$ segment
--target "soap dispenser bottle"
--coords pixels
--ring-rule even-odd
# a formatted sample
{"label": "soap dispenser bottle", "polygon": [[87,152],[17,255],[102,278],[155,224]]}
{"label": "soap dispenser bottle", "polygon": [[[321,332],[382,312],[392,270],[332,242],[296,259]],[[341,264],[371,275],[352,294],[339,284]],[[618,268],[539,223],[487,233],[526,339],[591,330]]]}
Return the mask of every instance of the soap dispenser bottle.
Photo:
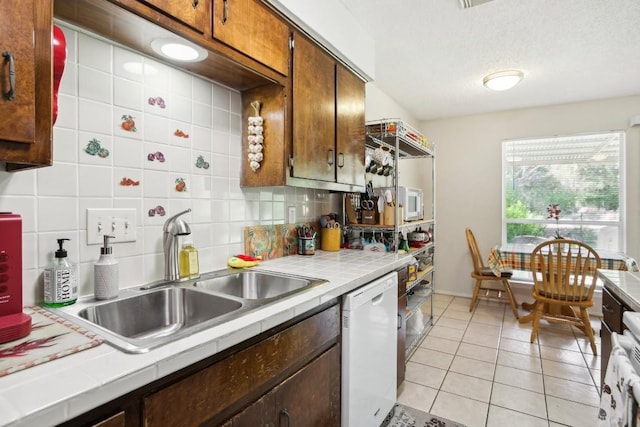
{"label": "soap dispenser bottle", "polygon": [[119,287],[119,270],[118,261],[112,256],[112,248],[109,244],[109,239],[115,236],[104,235],[104,241],[103,246],[100,251],[100,258],[94,265],[94,294],[96,299],[101,300],[112,299],[118,297]]}
{"label": "soap dispenser bottle", "polygon": [[44,270],[44,305],[48,307],[61,307],[70,305],[76,302],[78,295],[77,270],[77,266],[68,260],[66,251],[63,246],[65,241],[71,240],[67,238],[57,239],[59,248],[55,253],[55,261]]}

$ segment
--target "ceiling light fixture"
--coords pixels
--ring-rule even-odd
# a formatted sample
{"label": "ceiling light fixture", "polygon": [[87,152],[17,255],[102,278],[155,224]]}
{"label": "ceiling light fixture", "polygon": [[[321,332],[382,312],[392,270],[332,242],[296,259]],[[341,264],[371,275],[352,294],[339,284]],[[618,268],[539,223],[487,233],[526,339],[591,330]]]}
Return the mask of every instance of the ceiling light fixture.
{"label": "ceiling light fixture", "polygon": [[513,70],[504,71],[498,72],[485,76],[483,80],[483,85],[488,88],[497,91],[502,91],[510,89],[516,85],[521,81],[523,77],[523,73],[521,71]]}
{"label": "ceiling light fixture", "polygon": [[169,59],[184,62],[198,62],[204,60],[208,55],[207,51],[183,39],[173,38],[160,38],[152,40],[151,45],[152,49],[157,53],[162,56]]}

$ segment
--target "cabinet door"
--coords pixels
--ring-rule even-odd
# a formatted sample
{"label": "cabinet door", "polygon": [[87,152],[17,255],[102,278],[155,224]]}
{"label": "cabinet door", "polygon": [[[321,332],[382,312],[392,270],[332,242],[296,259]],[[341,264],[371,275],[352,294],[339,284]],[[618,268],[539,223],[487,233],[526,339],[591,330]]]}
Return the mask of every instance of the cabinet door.
{"label": "cabinet door", "polygon": [[292,134],[293,154],[293,176],[300,178],[312,179],[335,182],[335,61],[320,48],[304,37],[296,33],[293,54],[293,117],[292,122],[293,130]]}
{"label": "cabinet door", "polygon": [[231,424],[228,424],[228,427],[276,427],[276,401],[275,392],[271,391],[266,394],[237,415],[232,418]]}
{"label": "cabinet door", "polygon": [[209,11],[209,6],[210,0],[140,0],[144,3],[148,4],[174,18],[184,24],[185,24],[201,33],[205,33],[205,28]]}
{"label": "cabinet door", "polygon": [[325,427],[340,425],[340,351],[338,346],[334,346],[275,388],[278,423],[276,425],[290,426]]}
{"label": "cabinet door", "polygon": [[[14,2],[0,1],[0,52],[10,53],[13,59],[14,79],[10,77],[11,62],[8,57],[0,57],[0,110],[2,118],[0,122],[0,161],[7,161],[7,170],[37,165],[50,165],[52,152],[51,146],[52,124],[52,2],[41,0],[24,0],[17,6]],[[10,80],[14,80],[13,99],[9,99]]]}
{"label": "cabinet door", "polygon": [[337,182],[364,186],[365,182],[364,162],[365,152],[365,83],[344,67],[338,64],[336,80],[336,127],[337,131],[336,138],[337,161],[336,176]]}
{"label": "cabinet door", "polygon": [[601,322],[600,338],[601,337],[600,353],[601,363],[601,381],[600,385],[604,384],[604,380],[612,347],[611,342],[611,337],[612,331],[608,324],[603,320]]}
{"label": "cabinet door", "polygon": [[284,75],[288,75],[289,41],[289,30],[285,22],[257,0],[214,0],[213,37]]}

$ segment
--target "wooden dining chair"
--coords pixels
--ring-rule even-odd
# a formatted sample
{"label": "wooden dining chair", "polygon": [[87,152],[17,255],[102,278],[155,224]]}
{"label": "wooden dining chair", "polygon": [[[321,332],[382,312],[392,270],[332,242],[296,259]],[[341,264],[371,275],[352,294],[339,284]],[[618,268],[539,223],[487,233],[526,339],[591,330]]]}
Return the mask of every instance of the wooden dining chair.
{"label": "wooden dining chair", "polygon": [[534,284],[532,293],[535,300],[532,323],[531,344],[538,334],[540,319],[576,326],[583,331],[589,339],[593,354],[597,355],[594,334],[587,309],[593,305],[593,296],[597,281],[596,270],[601,267],[600,257],[595,250],[586,244],[575,240],[565,239],[554,239],[540,244],[533,250],[530,261]]}
{"label": "wooden dining chair", "polygon": [[512,271],[505,271],[501,272],[501,276],[497,277],[491,269],[485,266],[474,235],[470,228],[466,228],[465,232],[468,245],[471,255],[473,263],[473,269],[470,276],[475,280],[472,299],[470,305],[469,312],[474,309],[479,298],[507,301],[510,303],[514,315],[518,320],[519,316],[517,306],[509,281],[512,275]]}

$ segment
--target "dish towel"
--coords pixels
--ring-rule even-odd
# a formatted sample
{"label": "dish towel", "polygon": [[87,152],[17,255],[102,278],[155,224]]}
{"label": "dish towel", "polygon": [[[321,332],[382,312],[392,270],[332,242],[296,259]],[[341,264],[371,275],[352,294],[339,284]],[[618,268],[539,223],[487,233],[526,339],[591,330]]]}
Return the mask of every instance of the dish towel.
{"label": "dish towel", "polygon": [[[640,378],[632,366],[627,353],[617,342],[617,334],[613,332],[612,343],[614,343],[609,360],[601,393],[601,400],[599,414],[599,426],[622,426],[633,427],[638,426],[638,398],[640,398]],[[634,395],[634,388],[637,390]]]}

